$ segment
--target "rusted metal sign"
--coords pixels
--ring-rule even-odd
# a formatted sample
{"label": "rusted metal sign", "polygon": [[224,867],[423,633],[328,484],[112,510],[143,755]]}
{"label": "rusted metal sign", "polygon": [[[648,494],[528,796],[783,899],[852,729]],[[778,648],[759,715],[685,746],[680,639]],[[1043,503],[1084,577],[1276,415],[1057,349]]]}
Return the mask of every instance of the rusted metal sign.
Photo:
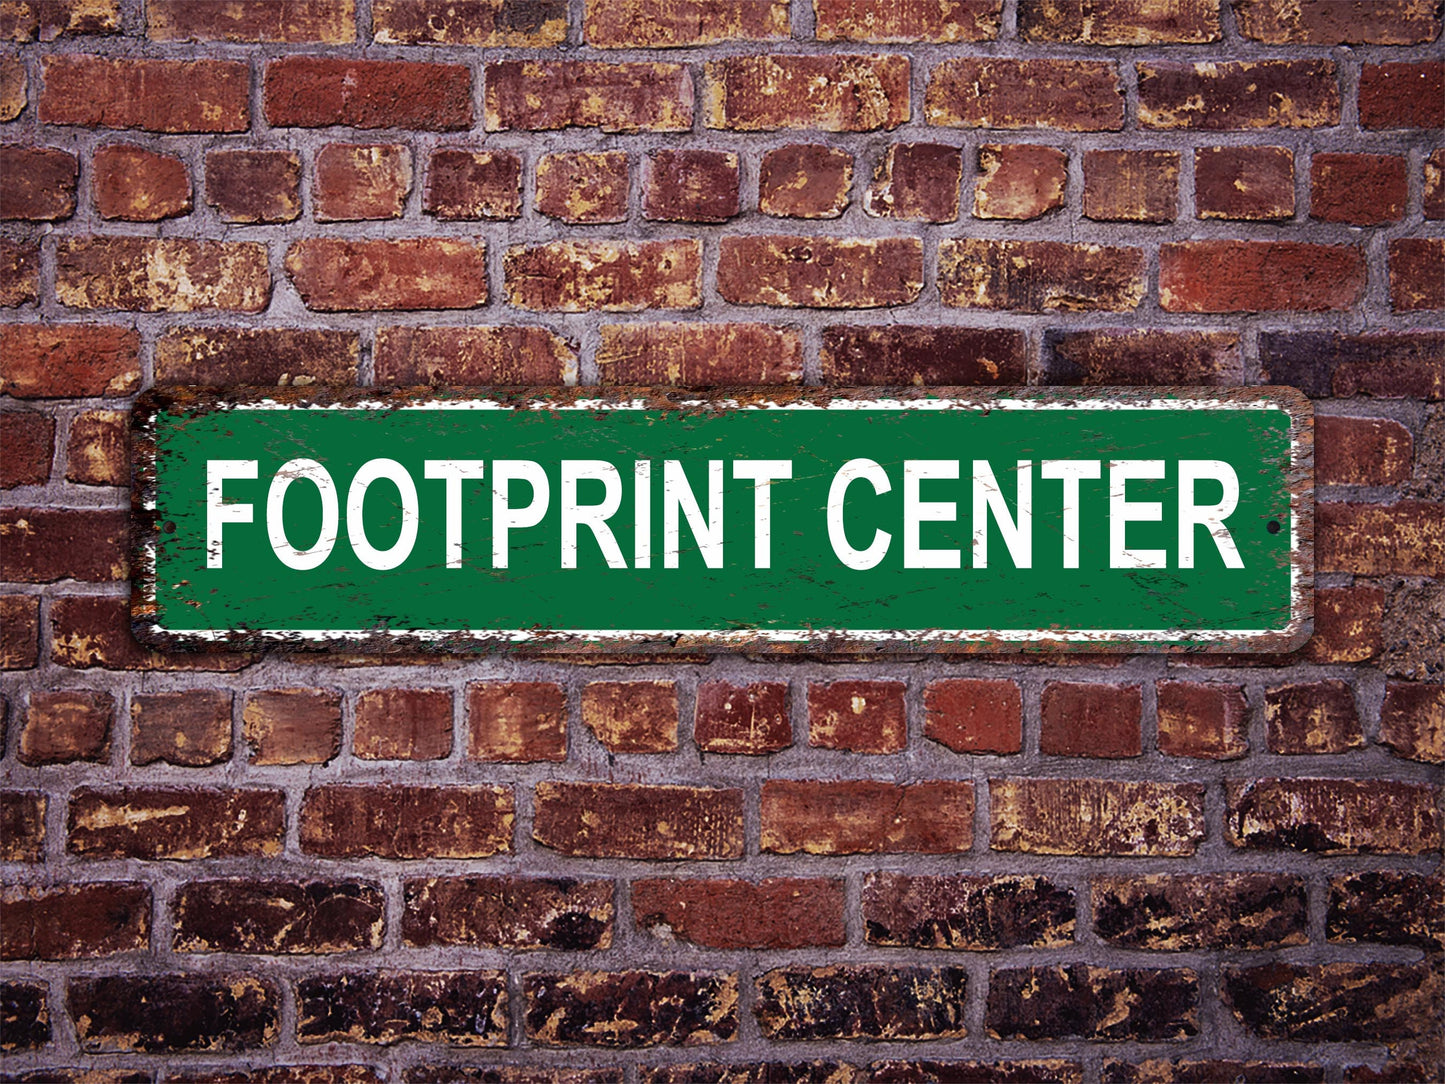
{"label": "rusted metal sign", "polygon": [[991,392],[946,388],[693,393],[654,390],[524,389],[491,394],[184,389],[150,393],[137,408],[135,625],[143,640],[169,647],[290,645],[375,650],[604,647],[612,650],[961,651],[1008,647],[1283,651],[1309,635],[1312,431],[1308,402],[1292,389],[1021,389]]}

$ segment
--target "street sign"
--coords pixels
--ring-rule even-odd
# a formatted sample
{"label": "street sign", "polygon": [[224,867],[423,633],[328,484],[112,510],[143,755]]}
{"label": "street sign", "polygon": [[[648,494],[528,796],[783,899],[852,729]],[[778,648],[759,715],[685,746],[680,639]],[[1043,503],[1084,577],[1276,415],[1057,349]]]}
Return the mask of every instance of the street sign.
{"label": "street sign", "polygon": [[1293,389],[899,389],[697,392],[581,388],[463,392],[157,389],[138,404],[134,616],[137,635],[156,646],[329,646],[357,650],[600,649],[641,651],[996,651],[1004,648],[1285,651],[1309,635],[1312,433],[1309,403]]}

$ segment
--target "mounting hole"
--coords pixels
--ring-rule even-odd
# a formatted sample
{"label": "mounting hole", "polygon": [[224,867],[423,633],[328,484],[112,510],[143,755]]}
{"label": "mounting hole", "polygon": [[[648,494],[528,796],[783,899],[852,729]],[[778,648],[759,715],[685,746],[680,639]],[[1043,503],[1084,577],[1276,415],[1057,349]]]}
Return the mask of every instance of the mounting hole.
{"label": "mounting hole", "polygon": [[1267,523],[1266,528],[1267,532],[1271,534],[1278,534],[1281,529],[1281,523],[1277,520],[1272,520]]}

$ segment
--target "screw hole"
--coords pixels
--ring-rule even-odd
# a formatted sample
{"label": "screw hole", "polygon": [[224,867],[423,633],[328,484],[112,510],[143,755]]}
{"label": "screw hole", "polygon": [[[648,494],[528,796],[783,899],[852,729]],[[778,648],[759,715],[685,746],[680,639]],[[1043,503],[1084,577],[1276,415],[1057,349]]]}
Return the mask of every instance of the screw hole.
{"label": "screw hole", "polygon": [[1278,534],[1281,529],[1280,521],[1272,520],[1267,523],[1266,528],[1269,534]]}

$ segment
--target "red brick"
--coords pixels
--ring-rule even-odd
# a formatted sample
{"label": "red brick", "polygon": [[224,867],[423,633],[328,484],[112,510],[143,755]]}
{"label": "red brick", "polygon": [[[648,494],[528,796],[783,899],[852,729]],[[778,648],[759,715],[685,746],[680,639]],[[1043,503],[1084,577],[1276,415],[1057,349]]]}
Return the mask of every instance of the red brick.
{"label": "red brick", "polygon": [[1268,689],[1265,695],[1265,718],[1268,746],[1272,753],[1289,755],[1344,752],[1364,746],[1364,738],[1352,688],[1345,682],[1332,680],[1279,686]]}
{"label": "red brick", "polygon": [[782,236],[723,236],[717,272],[718,293],[730,303],[825,308],[872,308],[912,303],[923,289],[922,244],[917,238],[895,237],[882,239]]}
{"label": "red brick", "polygon": [[183,767],[202,767],[229,761],[232,750],[232,694],[227,690],[196,689],[183,691],[134,695],[131,705],[131,763],[139,765],[161,762]]}
{"label": "red brick", "polygon": [[1445,686],[1420,683],[1392,682],[1387,683],[1380,723],[1380,742],[1390,747],[1399,757],[1430,763],[1445,762]]}
{"label": "red brick", "polygon": [[590,311],[639,311],[650,308],[687,309],[701,305],[701,244],[698,240],[638,241],[562,241],[530,246],[520,245],[509,247],[504,260],[505,285],[509,301],[517,307],[541,311],[579,312]]}
{"label": "red brick", "polygon": [[1366,129],[1445,128],[1445,61],[1414,63],[1399,62],[1379,64],[1365,64],[1361,70],[1359,88],[1359,117],[1361,127]]}
{"label": "red brick", "polygon": [[1029,59],[970,57],[944,60],[930,72],[925,103],[925,118],[928,124],[951,127],[1008,129],[1047,128],[1076,132],[1121,130],[1124,122],[1124,94],[1116,64],[1091,60]]}
{"label": "red brick", "polygon": [[445,758],[450,752],[452,741],[452,696],[448,690],[395,688],[365,691],[358,696],[355,707],[353,753],[359,758],[374,760],[433,760]]}
{"label": "red brick", "polygon": [[1061,948],[1073,943],[1076,916],[1073,892],[1038,877],[932,876],[885,872],[867,874],[863,888],[861,912],[868,944],[905,948],[983,951],[1028,946]]}
{"label": "red brick", "polygon": [[1123,758],[1138,756],[1142,753],[1141,734],[1142,697],[1139,685],[1115,685],[1051,682],[1044,687],[1041,702],[1040,752],[1047,755]]}
{"label": "red brick", "polygon": [[1323,245],[1286,241],[1241,241],[1219,240],[1163,244],[1160,251],[1160,304],[1168,312],[1332,311],[1351,308],[1363,295],[1366,274],[1363,252],[1349,245]]}
{"label": "red brick", "polygon": [[1322,854],[1427,854],[1441,847],[1440,791],[1439,786],[1382,780],[1309,779],[1226,780],[1225,837],[1233,847],[1270,850],[1285,849]]}
{"label": "red brick", "polygon": [[1337,64],[1328,60],[1263,60],[1234,62],[1150,62],[1138,64],[1139,94],[1139,122],[1143,128],[1215,131],[1237,129],[1290,128],[1317,128],[1337,125],[1341,119]]}
{"label": "red brick", "polygon": [[48,799],[43,793],[17,790],[2,790],[0,794],[0,861],[34,863],[42,860],[45,835],[45,819]]}
{"label": "red brick", "polygon": [[1238,386],[1244,382],[1244,364],[1238,333],[1231,331],[1178,331],[1154,329],[1103,328],[1046,331],[1044,338],[1045,383],[1052,385],[1109,386],[1140,385]]}
{"label": "red brick", "polygon": [[18,583],[46,583],[69,579],[101,583],[127,579],[128,571],[126,553],[129,528],[129,514],[119,509],[6,508],[0,511],[0,580]]}
{"label": "red brick", "polygon": [[533,838],[541,845],[570,856],[670,860],[729,860],[743,857],[743,794],[742,790],[700,787],[568,782],[540,782],[534,789]]}
{"label": "red brick", "polygon": [[1087,779],[1018,778],[989,780],[993,850],[1056,855],[1189,857],[1204,838],[1204,787],[1198,784]]}
{"label": "red brick", "polygon": [[1010,754],[1021,750],[1022,705],[1020,689],[1014,681],[978,679],[946,679],[930,682],[925,689],[925,736],[941,743],[956,752],[980,754]]}
{"label": "red brick", "polygon": [[360,360],[360,337],[358,332],[320,329],[184,327],[171,329],[159,337],[155,346],[155,379],[158,384],[262,385],[283,386],[355,384]]}
{"label": "red brick", "polygon": [[[34,668],[38,661],[39,597],[35,595],[0,595],[0,670],[24,670]],[[4,728],[0,727],[0,737]]]}
{"label": "red brick", "polygon": [[542,213],[569,223],[588,224],[622,222],[627,218],[630,179],[627,154],[621,150],[597,153],[556,153],[543,155],[536,168],[535,208]]}
{"label": "red brick", "polygon": [[23,42],[38,40],[46,42],[69,36],[116,33],[121,27],[120,0],[16,0],[0,10],[0,40]]}
{"label": "red brick", "polygon": [[998,241],[968,238],[942,240],[939,247],[939,291],[944,305],[972,308],[1003,309],[1031,312],[1054,311],[1130,311],[1138,307],[1144,296],[1145,255],[1142,249],[1051,241]]}
{"label": "red brick", "polygon": [[1294,166],[1293,152],[1289,148],[1269,146],[1238,147],[1232,146],[1210,146],[1195,149],[1195,201],[1197,217],[1263,221],[1293,218],[1295,209]]}
{"label": "red brick", "polygon": [[216,150],[207,152],[205,159],[205,182],[207,202],[216,209],[224,221],[239,223],[275,223],[293,221],[301,211],[300,189],[301,167],[299,155],[293,151],[273,150]]}
{"label": "red brick", "polygon": [[92,958],[147,949],[149,941],[151,891],[142,884],[112,881],[48,887],[8,887],[0,900],[0,960],[59,960]]}
{"label": "red brick", "polygon": [[1440,32],[1438,9],[1428,0],[1347,0],[1235,0],[1235,17],[1243,37],[1269,44],[1314,45],[1369,44],[1380,45],[1426,44],[1437,39]]}
{"label": "red brick", "polygon": [[702,879],[643,879],[632,883],[632,899],[635,921],[639,929],[661,929],[661,938],[723,949],[782,949],[845,944],[844,914],[844,884],[841,880],[774,878],[755,883],[740,880]]}
{"label": "red brick", "polygon": [[36,691],[31,692],[17,751],[17,760],[26,765],[60,764],[80,761],[103,762],[108,759],[112,724],[116,709],[115,699],[109,693],[85,691]]}
{"label": "red brick", "polygon": [[657,150],[648,156],[643,189],[643,217],[651,220],[718,223],[735,216],[739,210],[739,159],[736,153],[703,149]]}
{"label": "red brick", "polygon": [[837,681],[829,683],[810,682],[808,688],[809,742],[813,747],[845,750],[857,753],[887,754],[901,751],[907,747],[907,715],[904,699],[905,685],[901,682],[863,681]]}
{"label": "red brick", "polygon": [[376,331],[374,355],[375,378],[378,384],[401,386],[436,384],[469,385],[561,385],[568,373],[576,373],[577,355],[574,346],[544,327],[509,326],[427,327],[404,326],[382,327]]}
{"label": "red brick", "polygon": [[484,243],[451,238],[423,238],[365,240],[338,238],[309,238],[291,243],[285,259],[285,268],[305,304],[314,311],[445,309],[472,308],[486,303],[488,295]]}
{"label": "red brick", "polygon": [[471,70],[465,65],[290,55],[267,63],[264,79],[265,117],[272,127],[321,127],[340,125],[363,129],[394,128],[433,130],[454,130],[472,127]]}
{"label": "red brick", "polygon": [[743,131],[770,131],[802,128],[836,132],[857,132],[896,128],[908,120],[910,113],[910,61],[903,55],[781,55],[737,56],[706,63],[705,120],[707,128]]}
{"label": "red brick", "polygon": [[0,414],[0,488],[12,488],[25,485],[43,485],[49,479],[54,448],[55,422],[51,416],[32,411],[7,411]]}
{"label": "red brick", "polygon": [[191,61],[129,58],[120,59],[76,54],[45,56],[38,114],[42,123],[120,129],[138,129],[166,133],[205,133],[244,132],[250,125],[249,95],[250,67],[246,62],[204,59]]}
{"label": "red brick", "polygon": [[1022,331],[1013,329],[973,328],[954,325],[928,326],[891,324],[883,325],[839,325],[824,327],[821,361],[825,381],[841,385],[902,385],[985,386],[1022,384],[1026,382],[1028,344]]}
{"label": "red brick", "polygon": [[78,484],[104,486],[128,486],[131,479],[130,464],[128,418],[124,411],[94,410],[81,413],[72,420],[67,450],[66,480]]}
{"label": "red brick", "polygon": [[130,974],[72,978],[68,985],[68,1004],[76,1022],[76,1037],[84,1054],[246,1051],[271,1046],[278,1032],[281,995],[276,981],[240,974]]}
{"label": "red brick", "polygon": [[559,685],[540,682],[491,682],[471,684],[468,688],[468,757],[473,760],[510,762],[565,761],[567,752],[567,713],[565,693]]}
{"label": "red brick", "polygon": [[221,4],[208,0],[148,0],[146,11],[148,37],[158,41],[207,41],[347,44],[356,41],[355,0],[283,0],[245,0]]}
{"label": "red brick", "polygon": [[1360,575],[1402,574],[1440,577],[1445,574],[1445,505],[1406,500],[1392,505],[1325,503],[1317,505],[1316,561],[1318,570],[1350,572]]}
{"label": "red brick", "polygon": [[40,249],[38,243],[29,243],[7,239],[0,239],[0,307],[12,307],[38,300],[39,292]]}
{"label": "red brick", "polygon": [[707,45],[727,42],[771,40],[788,37],[790,26],[787,0],[588,0],[582,31],[587,44],[597,48],[666,48]]}
{"label": "red brick", "polygon": [[596,358],[601,383],[615,385],[669,384],[698,387],[790,384],[799,382],[803,375],[802,337],[794,330],[759,324],[695,323],[602,324]]}
{"label": "red brick", "polygon": [[6,177],[6,183],[0,189],[0,219],[14,220],[51,221],[69,218],[75,211],[78,162],[74,154],[59,149],[5,144],[0,146],[0,173]]}
{"label": "red brick", "polygon": [[873,183],[865,193],[864,208],[869,216],[940,223],[955,221],[959,213],[959,189],[962,173],[962,154],[958,148],[941,144],[908,143],[891,145],[875,171]]}
{"label": "red brick", "polygon": [[511,852],[516,809],[511,788],[495,786],[390,786],[337,784],[308,788],[300,812],[300,842],[303,853],[332,858],[375,857],[393,859],[473,859]]}
{"label": "red brick", "polygon": [[190,179],[184,163],[173,155],[157,153],[135,145],[113,144],[98,149],[92,159],[92,185],[96,209],[102,218],[141,222],[157,221],[186,214],[192,210],[192,193]]}
{"label": "red brick", "polygon": [[891,853],[949,854],[969,851],[973,840],[974,789],[970,782],[934,781],[900,784],[869,780],[765,780],[761,792],[761,849],[764,853],[829,855]]}
{"label": "red brick", "polygon": [[569,973],[530,973],[523,976],[522,988],[526,1003],[524,1022],[526,1038],[535,1046],[546,1047],[586,1045],[607,1048],[635,1048],[661,1045],[688,1046],[732,1041],[737,1035],[739,991],[735,972],[665,972],[635,971],[581,971]]}
{"label": "red brick", "polygon": [[565,42],[567,30],[567,6],[565,0],[538,0],[532,3],[518,4],[494,0],[372,0],[372,23],[374,39],[378,44],[427,44],[495,47],[555,47]]}
{"label": "red brick", "polygon": [[820,144],[793,144],[765,151],[761,161],[759,176],[759,210],[766,215],[814,219],[838,218],[848,205],[853,171],[853,159],[847,150]]}
{"label": "red brick", "polygon": [[1315,471],[1317,484],[1332,485],[1396,486],[1406,482],[1410,477],[1413,453],[1413,440],[1408,429],[1399,423],[1388,419],[1320,416],[1316,420],[1316,456]]}
{"label": "red brick", "polygon": [[1217,760],[1237,759],[1250,751],[1247,739],[1248,707],[1242,686],[1234,685],[1170,681],[1157,683],[1158,749],[1166,755]]}
{"label": "red brick", "polygon": [[574,127],[598,128],[605,132],[632,133],[642,131],[681,132],[692,128],[693,82],[688,66],[668,63],[607,63],[591,61],[505,61],[487,63],[485,75],[485,130],[550,130]]}
{"label": "red brick", "polygon": [[1362,226],[1381,225],[1398,221],[1403,217],[1407,195],[1407,161],[1403,156],[1341,153],[1316,153],[1311,160],[1311,217],[1320,220]]}
{"label": "red brick", "polygon": [[521,213],[521,160],[518,155],[505,151],[474,151],[456,148],[441,148],[431,155],[423,202],[425,211],[443,220],[514,219]]}
{"label": "red brick", "polygon": [[27,104],[28,78],[24,62],[20,57],[12,55],[0,55],[0,121],[10,121],[19,116],[24,110]]}
{"label": "red brick", "polygon": [[975,185],[973,216],[984,219],[1030,220],[1064,206],[1067,180],[1067,153],[1059,148],[1026,144],[981,144],[978,149],[978,175]]}
{"label": "red brick", "polygon": [[1173,221],[1177,212],[1180,154],[1176,151],[1148,150],[1092,150],[1085,153],[1083,207],[1085,216],[1094,220],[1157,223]]}
{"label": "red brick", "polygon": [[1135,46],[1157,44],[1216,42],[1221,38],[1219,4],[1214,0],[1030,0],[1020,0],[1017,16],[1019,37],[1026,41],[1101,46]]}
{"label": "red brick", "polygon": [[250,763],[264,765],[325,764],[339,754],[341,731],[341,699],[340,694],[319,689],[289,688],[253,691],[247,694],[242,713],[244,736],[250,747]]}
{"label": "red brick", "polygon": [[282,954],[332,953],[380,948],[385,914],[384,894],[378,887],[361,882],[329,881],[266,881],[230,879],[192,882],[181,886],[174,901],[174,932],[172,946],[175,952],[198,953],[212,952]]}
{"label": "red brick", "polygon": [[1394,239],[1389,242],[1389,280],[1391,307],[1393,311],[1402,312],[1445,309],[1445,238],[1419,237]]}
{"label": "red brick", "polygon": [[1000,35],[1002,0],[917,0],[907,3],[898,3],[891,0],[814,0],[815,36],[820,41],[853,41],[873,43],[931,43],[946,44],[995,40]]}
{"label": "red brick", "polygon": [[200,241],[179,238],[111,237],[64,238],[57,245],[56,295],[61,304],[82,309],[118,309],[143,312],[231,311],[253,313],[264,311],[272,293],[267,248],[263,243]]}
{"label": "red brick", "polygon": [[1317,589],[1315,593],[1315,633],[1305,649],[1306,656],[1314,663],[1349,663],[1366,661],[1377,656],[1382,648],[1381,624],[1384,608],[1384,592],[1380,588],[1363,584],[1345,588]]}
{"label": "red brick", "polygon": [[313,190],[314,214],[317,221],[351,221],[402,217],[413,180],[411,153],[407,146],[395,144],[357,144],[329,143],[316,154]]}
{"label": "red brick", "polygon": [[568,878],[535,878],[516,876],[455,876],[408,880],[405,884],[405,908],[402,920],[402,940],[405,945],[420,947],[457,945],[469,948],[502,947],[512,949],[541,948],[567,950],[607,949],[612,945],[614,910],[612,881],[579,881]]}
{"label": "red brick", "polygon": [[1423,217],[1428,220],[1445,220],[1445,148],[1436,149],[1425,161],[1424,168],[1422,203]]}
{"label": "red brick", "polygon": [[58,665],[75,669],[99,667],[110,670],[233,671],[243,669],[254,661],[254,657],[235,653],[207,653],[181,652],[168,655],[141,647],[131,634],[129,598],[120,596],[96,596],[56,597],[51,604],[51,629],[50,660]]}
{"label": "red brick", "polygon": [[581,699],[582,720],[609,753],[647,753],[668,752],[676,750],[679,718],[675,683],[671,681],[637,682],[589,682],[583,687]]}
{"label": "red brick", "polygon": [[188,860],[245,856],[274,857],[281,852],[284,834],[285,796],[281,790],[257,788],[137,787],[81,787],[72,792],[69,806],[67,851],[72,855],[96,858],[132,858],[154,860]]}
{"label": "red brick", "polygon": [[694,739],[699,749],[705,752],[725,754],[764,755],[780,751],[794,744],[789,713],[789,689],[786,683],[754,683],[743,686],[717,681],[701,683],[697,688]]}

